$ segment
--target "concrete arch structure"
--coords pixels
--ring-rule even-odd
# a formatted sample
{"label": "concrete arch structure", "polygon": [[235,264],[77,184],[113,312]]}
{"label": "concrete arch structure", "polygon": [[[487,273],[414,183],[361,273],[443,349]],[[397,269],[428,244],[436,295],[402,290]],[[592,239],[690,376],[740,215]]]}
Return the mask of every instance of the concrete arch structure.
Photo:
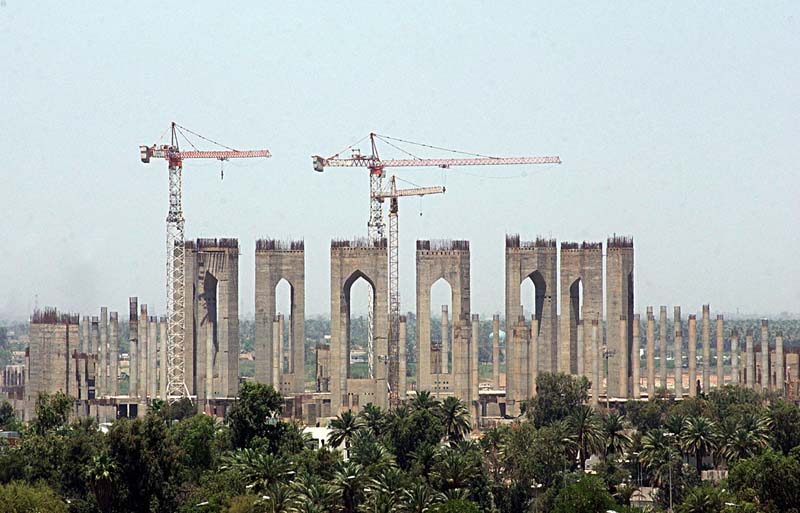
{"label": "concrete arch structure", "polygon": [[[585,320],[603,319],[603,259],[601,242],[562,242],[560,248],[560,303],[561,307],[558,356],[558,371],[570,374],[578,374],[578,360],[583,360],[584,375],[590,376],[591,372],[585,369],[592,369],[592,362],[589,361],[586,340],[579,340],[579,322]],[[579,300],[579,289],[582,285],[582,306]]]}
{"label": "concrete arch structure", "polygon": [[[505,292],[506,330],[511,336],[506,342],[506,362],[512,362],[525,352],[514,340],[514,326],[522,316],[520,285],[526,279],[531,279],[535,286],[535,316],[537,331],[535,335],[538,366],[537,372],[549,372],[557,370],[557,332],[558,328],[557,307],[557,261],[556,240],[539,238],[534,241],[521,241],[519,235],[506,235],[505,268],[506,273]],[[519,402],[527,398],[529,390],[534,389],[529,382],[530,372],[517,372],[515,368],[524,369],[530,368],[527,360],[517,365],[507,365],[506,393],[507,401],[507,413],[517,414]],[[526,340],[519,344],[530,344]],[[527,359],[532,357],[528,354]]]}
{"label": "concrete arch structure", "polygon": [[[305,387],[304,353],[305,330],[305,279],[304,240],[281,241],[272,239],[261,239],[256,241],[255,258],[255,347],[256,381],[271,384],[286,397],[302,395]],[[289,284],[290,298],[288,326],[289,333],[288,372],[283,371],[283,362],[279,361],[282,336],[276,337],[274,325],[277,312],[276,303],[276,290],[282,280]],[[294,412],[298,417],[303,412]],[[280,328],[276,333],[281,334]]]}
{"label": "concrete arch structure", "polygon": [[[431,321],[431,287],[440,280],[444,280],[450,287],[452,311],[453,327],[463,318],[469,322],[470,306],[470,258],[469,241],[459,240],[445,240],[441,241],[419,240],[416,243],[416,295],[417,317],[417,390],[429,390],[435,394],[453,391],[455,385],[447,372],[447,351],[440,353],[441,367],[435,365],[437,348],[431,347],[430,325]],[[455,331],[451,343],[456,344]],[[453,374],[456,372],[454,355]]]}
{"label": "concrete arch structure", "polygon": [[364,278],[373,288],[373,330],[374,374],[373,378],[350,378],[348,365],[334,363],[331,367],[331,415],[337,415],[345,409],[358,410],[361,406],[371,403],[383,408],[387,407],[388,400],[387,377],[388,353],[388,256],[386,239],[373,243],[363,239],[351,240],[335,240],[331,242],[331,356],[332,362],[349,362],[350,342],[350,289],[357,279]]}

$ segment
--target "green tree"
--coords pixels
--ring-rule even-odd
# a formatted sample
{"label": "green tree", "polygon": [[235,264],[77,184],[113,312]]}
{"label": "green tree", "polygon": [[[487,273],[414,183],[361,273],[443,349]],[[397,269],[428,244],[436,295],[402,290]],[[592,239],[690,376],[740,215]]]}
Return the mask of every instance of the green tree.
{"label": "green tree", "polygon": [[337,506],[344,513],[355,513],[363,500],[364,496],[364,488],[368,481],[368,477],[363,467],[355,462],[344,461],[339,464],[333,476],[332,484],[335,496],[337,497]]}
{"label": "green tree", "polygon": [[330,431],[329,438],[330,445],[334,447],[338,447],[344,443],[345,448],[345,453],[349,455],[350,443],[355,433],[364,428],[363,420],[357,415],[350,410],[347,410],[329,422],[329,427]]}
{"label": "green tree", "polygon": [[117,477],[118,467],[108,453],[104,452],[93,457],[91,463],[86,472],[86,477],[88,485],[94,496],[100,510],[105,513],[111,511],[111,507],[114,499],[114,483]]}
{"label": "green tree", "polygon": [[755,503],[759,510],[765,513],[792,512],[800,512],[800,461],[795,454],[786,456],[768,448],[763,454],[747,459],[741,460],[733,465],[729,472],[728,485],[731,491],[742,501]]}
{"label": "green tree", "polygon": [[463,439],[465,435],[469,433],[472,428],[468,409],[460,399],[453,396],[448,396],[441,404],[440,411],[442,420],[448,440],[453,441],[458,441]]}
{"label": "green tree", "polygon": [[380,436],[383,432],[385,424],[385,416],[382,409],[372,403],[369,403],[363,407],[359,413],[359,415],[365,427],[372,431],[375,436]]}
{"label": "green tree", "polygon": [[607,456],[611,454],[616,455],[620,455],[629,449],[632,443],[632,439],[626,432],[625,418],[621,415],[612,411],[605,416],[602,424],[604,448],[604,454]]}
{"label": "green tree", "polygon": [[567,418],[567,423],[572,437],[578,449],[579,460],[581,469],[585,471],[585,463],[587,458],[595,451],[605,449],[604,438],[604,433],[602,424],[594,409],[585,405],[579,405]]}
{"label": "green tree", "polygon": [[226,417],[226,422],[230,429],[233,445],[237,448],[248,447],[255,437],[268,438],[277,434],[275,429],[270,429],[278,423],[277,416],[282,412],[283,404],[283,398],[272,386],[261,383],[244,382],[240,389],[239,398],[230,409]]}
{"label": "green tree", "polygon": [[402,490],[402,503],[400,510],[404,513],[429,513],[435,506],[443,501],[443,496],[439,493],[435,492],[427,483],[421,482]]}
{"label": "green tree", "polygon": [[13,407],[8,401],[2,401],[0,404],[0,429],[8,429],[8,427],[15,423],[15,417]]}
{"label": "green tree", "polygon": [[55,492],[44,484],[30,484],[18,482],[14,482],[7,484],[0,484],[0,513],[37,513],[41,512],[54,513],[66,513],[68,510],[66,502],[57,496]]}
{"label": "green tree", "polygon": [[239,474],[246,483],[256,491],[265,492],[279,484],[287,482],[294,473],[292,466],[285,457],[257,451],[253,449],[246,448],[235,451],[225,458],[224,468]]}
{"label": "green tree", "polygon": [[215,435],[217,430],[214,418],[206,415],[194,415],[178,422],[169,428],[169,433],[175,444],[181,448],[182,465],[188,476],[195,480],[199,478],[200,474],[214,465],[217,456],[216,452]]}
{"label": "green tree", "polygon": [[792,449],[800,444],[800,409],[796,406],[790,403],[781,400],[775,402],[770,406],[769,413],[771,428],[774,438],[774,447],[787,455]]}
{"label": "green tree", "polygon": [[451,499],[434,507],[432,511],[435,513],[479,513],[480,511],[478,505],[471,501],[463,499]]}
{"label": "green tree", "polygon": [[585,475],[581,477],[577,482],[570,483],[559,491],[554,503],[553,513],[604,513],[609,510],[614,509],[615,503],[608,491],[605,483],[597,477]]}
{"label": "green tree", "polygon": [[35,409],[35,417],[31,423],[31,427],[34,432],[41,435],[51,430],[58,428],[63,428],[67,426],[71,407],[73,403],[73,399],[67,396],[62,392],[59,391],[53,394],[40,393],[36,400]]}
{"label": "green tree", "polygon": [[693,455],[696,459],[696,466],[698,475],[702,468],[702,461],[705,455],[709,455],[716,449],[718,440],[718,432],[716,423],[704,417],[691,417],[686,420],[685,425],[680,437],[680,445],[685,453]]}
{"label": "green tree", "polygon": [[536,385],[537,395],[532,399],[526,402],[526,414],[534,423],[538,427],[547,426],[564,419],[579,406],[585,403],[588,399],[589,382],[585,376],[578,377],[560,373],[542,373],[537,376]]}

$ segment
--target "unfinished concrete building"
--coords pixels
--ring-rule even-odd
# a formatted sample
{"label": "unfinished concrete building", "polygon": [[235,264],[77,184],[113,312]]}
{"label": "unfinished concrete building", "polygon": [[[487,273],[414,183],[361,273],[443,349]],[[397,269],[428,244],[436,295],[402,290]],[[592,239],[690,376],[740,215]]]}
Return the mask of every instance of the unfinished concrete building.
{"label": "unfinished concrete building", "polygon": [[[633,238],[613,236],[607,239],[606,280],[606,304],[608,324],[607,334],[608,362],[608,383],[607,388],[609,395],[616,395],[621,398],[630,397],[631,387],[629,378],[632,374],[631,354],[633,343],[632,325],[634,305],[634,257]],[[626,321],[625,337],[621,336],[620,330],[614,328],[619,321]]]}
{"label": "unfinished concrete building", "polygon": [[[255,339],[256,381],[271,384],[286,397],[291,398],[302,396],[305,388],[304,355],[305,325],[305,269],[304,244],[303,240],[283,241],[271,239],[261,239],[256,241],[255,259]],[[274,325],[278,313],[276,303],[276,289],[283,280],[288,284],[290,292],[288,317],[288,348],[284,350],[284,318],[278,319],[278,330]]]}
{"label": "unfinished concrete building", "polygon": [[229,238],[214,239],[202,238],[192,242],[186,242],[185,249],[186,269],[185,342],[185,380],[190,393],[196,395],[198,407],[212,413],[222,414],[230,401],[236,398],[238,391],[239,358],[238,271],[239,244],[237,239]]}
{"label": "unfinished concrete building", "polygon": [[[562,242],[560,252],[560,301],[561,309],[558,345],[558,371],[570,374],[592,375],[586,368],[591,368],[592,362],[586,362],[586,349],[585,332],[579,338],[579,326],[582,320],[603,319],[603,266],[602,243],[588,242],[579,243],[569,242]],[[583,372],[579,372],[579,361],[582,361]]]}
{"label": "unfinished concrete building", "polygon": [[440,241],[418,240],[416,244],[416,294],[417,316],[417,390],[427,390],[436,395],[449,392],[460,386],[455,383],[455,356],[453,356],[453,376],[449,372],[450,348],[447,339],[452,339],[454,347],[456,342],[455,333],[451,336],[449,327],[448,310],[442,304],[441,345],[432,345],[431,328],[431,288],[440,280],[444,280],[450,286],[453,323],[453,327],[470,313],[470,259],[469,242],[461,240],[444,240]]}
{"label": "unfinished concrete building", "polygon": [[[538,238],[534,241],[521,241],[519,235],[507,235],[505,253],[505,303],[507,331],[513,335],[513,330],[508,327],[509,320],[516,320],[523,316],[521,300],[521,286],[524,280],[530,279],[534,285],[533,313],[537,321],[536,346],[538,366],[538,372],[556,372],[558,363],[557,340],[558,321],[557,312],[557,252],[555,239]],[[526,399],[531,388],[525,376],[518,372],[509,363],[507,367],[506,390],[506,398],[509,414],[517,414],[520,401]],[[511,362],[519,357],[515,354],[516,345],[513,341],[507,340],[506,361]],[[521,368],[529,367],[525,361]]]}
{"label": "unfinished concrete building", "polygon": [[[331,367],[331,415],[337,415],[344,410],[350,409],[357,410],[369,402],[386,409],[388,401],[387,377],[388,339],[388,256],[386,240],[371,242],[365,239],[349,240],[332,240],[330,252],[331,274],[331,357],[335,363]],[[371,287],[373,298],[373,331],[374,373],[371,377],[356,378],[351,375],[350,362],[351,343],[350,324],[352,286],[358,279],[364,279]]]}

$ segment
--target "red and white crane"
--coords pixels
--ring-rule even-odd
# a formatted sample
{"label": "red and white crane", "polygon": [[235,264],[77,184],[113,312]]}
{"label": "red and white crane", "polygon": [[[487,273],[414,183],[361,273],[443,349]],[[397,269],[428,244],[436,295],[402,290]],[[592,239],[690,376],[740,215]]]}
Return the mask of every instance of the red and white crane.
{"label": "red and white crane", "polygon": [[[166,298],[168,323],[167,338],[167,397],[171,402],[190,395],[185,380],[184,341],[185,325],[184,310],[186,297],[183,284],[185,279],[185,221],[182,210],[182,168],[184,159],[215,159],[221,161],[242,158],[264,158],[271,157],[269,150],[238,150],[219,144],[173,122],[171,122],[171,144],[140,145],[140,158],[143,163],[149,163],[152,158],[164,159],[168,162],[169,184],[169,208],[166,220],[167,232]],[[185,134],[189,133],[206,141],[225,148],[224,150],[206,151],[197,150]],[[194,150],[185,151],[179,148],[178,135],[185,139]]]}
{"label": "red and white crane", "polygon": [[[373,243],[385,237],[382,204],[384,200],[390,198],[389,271],[389,302],[390,330],[388,344],[390,406],[395,407],[399,402],[398,390],[399,378],[399,349],[398,332],[400,311],[397,216],[397,198],[404,196],[419,196],[444,192],[444,187],[432,187],[402,190],[397,190],[394,177],[389,192],[383,191],[383,180],[386,168],[435,167],[446,169],[459,166],[535,165],[546,164],[561,164],[561,159],[557,156],[520,157],[498,157],[468,153],[409,141],[372,133],[343,150],[351,149],[350,157],[343,157],[338,153],[330,157],[312,156],[314,171],[323,172],[326,167],[345,167],[368,168],[370,181],[370,211],[368,223],[368,238]],[[431,149],[467,155],[467,158],[420,158],[397,146],[393,142],[411,144]],[[369,294],[370,302],[368,309],[368,358],[371,378],[373,375],[373,315],[372,294]],[[377,139],[407,154],[411,158],[391,159],[381,159],[378,153]],[[363,155],[355,146],[369,137],[372,155]]]}

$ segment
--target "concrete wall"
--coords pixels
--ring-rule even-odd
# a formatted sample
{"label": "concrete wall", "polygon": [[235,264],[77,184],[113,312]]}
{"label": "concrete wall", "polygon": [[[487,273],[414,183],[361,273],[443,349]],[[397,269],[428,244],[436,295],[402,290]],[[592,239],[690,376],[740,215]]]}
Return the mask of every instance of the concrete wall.
{"label": "concrete wall", "polygon": [[[630,238],[613,236],[607,240],[606,279],[607,339],[607,346],[611,352],[608,359],[608,389],[611,394],[623,398],[630,397],[630,379],[620,380],[621,375],[630,377],[632,373],[632,364],[630,357],[632,346],[632,330],[634,287],[633,273],[634,257],[633,240]],[[621,338],[617,324],[622,317],[627,321],[627,335],[625,339]]]}
{"label": "concrete wall", "polygon": [[[265,383],[272,383],[285,397],[304,393],[305,383],[304,360],[305,286],[304,241],[280,241],[269,239],[256,240],[255,263],[255,342],[256,380]],[[277,313],[276,302],[276,288],[282,279],[288,283],[291,289],[290,300],[290,312],[282,312],[288,316],[289,327],[289,346],[291,350],[287,356],[289,361],[288,372],[283,372],[283,360],[278,367],[278,376],[274,375],[276,370],[273,362],[282,347],[283,338],[279,340],[274,336],[273,321]]]}
{"label": "concrete wall", "polygon": [[[336,415],[349,408],[356,409],[370,402],[385,409],[388,402],[387,380],[388,336],[388,252],[385,238],[376,243],[360,240],[335,240],[331,242],[331,357],[335,363],[331,367],[331,414]],[[374,378],[356,379],[350,377],[349,373],[351,285],[362,276],[372,287],[374,298],[373,348],[375,359]]]}

